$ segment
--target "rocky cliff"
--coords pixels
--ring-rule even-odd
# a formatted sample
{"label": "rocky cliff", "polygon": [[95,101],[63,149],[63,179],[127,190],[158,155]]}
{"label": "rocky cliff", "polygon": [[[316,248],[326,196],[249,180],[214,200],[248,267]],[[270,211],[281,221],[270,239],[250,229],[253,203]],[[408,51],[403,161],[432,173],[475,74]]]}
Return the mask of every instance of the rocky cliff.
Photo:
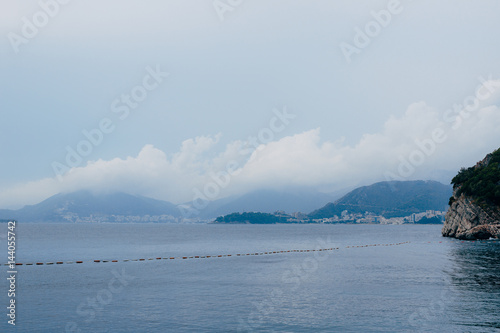
{"label": "rocky cliff", "polygon": [[499,203],[500,185],[500,149],[492,153],[487,155],[485,159],[478,163],[473,167],[467,169],[463,168],[459,173],[452,181],[454,190],[453,195],[450,199],[450,207],[446,215],[442,235],[448,237],[452,237],[469,240],[479,239],[500,238],[500,207]]}
{"label": "rocky cliff", "polygon": [[500,238],[500,215],[497,211],[490,209],[484,209],[473,201],[473,199],[462,194],[459,198],[455,198],[446,215],[445,222],[442,232],[443,236],[470,240],[479,239]]}

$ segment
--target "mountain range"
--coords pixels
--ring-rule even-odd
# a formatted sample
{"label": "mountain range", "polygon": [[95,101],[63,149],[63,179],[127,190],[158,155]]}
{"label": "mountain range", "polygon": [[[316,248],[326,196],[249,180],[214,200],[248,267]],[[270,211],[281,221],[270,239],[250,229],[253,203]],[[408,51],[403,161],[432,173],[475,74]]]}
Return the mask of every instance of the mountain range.
{"label": "mountain range", "polygon": [[[276,211],[293,212],[311,212],[309,218],[323,218],[341,214],[345,209],[352,213],[370,211],[386,217],[403,216],[428,210],[444,210],[451,194],[451,186],[431,181],[408,181],[406,182],[382,182],[358,188],[342,196],[345,191],[327,194],[305,189],[297,189],[285,191],[259,190],[237,197],[230,197],[212,201],[190,220],[211,220],[218,216],[239,212],[253,212],[272,213]],[[176,205],[169,202],[125,193],[100,194],[87,191],[80,191],[71,193],[55,195],[37,204],[26,206],[18,210],[0,210],[0,219],[14,219],[23,222],[164,222],[177,223],[185,220],[181,209]]]}
{"label": "mountain range", "polygon": [[[119,193],[106,194],[87,191],[78,191],[71,193],[55,195],[35,205],[29,205],[17,210],[0,209],[0,219],[15,219],[20,221],[39,222],[97,222],[101,221],[112,222],[178,222],[184,218],[183,211],[175,204],[142,196]],[[287,191],[260,190],[248,193],[242,196],[235,196],[212,201],[204,208],[189,217],[193,220],[209,220],[218,216],[238,212],[254,211],[270,213],[279,210],[290,212],[303,211],[310,211],[341,196],[339,192],[328,194],[313,191],[306,189],[295,189]],[[193,204],[189,202],[185,206]]]}

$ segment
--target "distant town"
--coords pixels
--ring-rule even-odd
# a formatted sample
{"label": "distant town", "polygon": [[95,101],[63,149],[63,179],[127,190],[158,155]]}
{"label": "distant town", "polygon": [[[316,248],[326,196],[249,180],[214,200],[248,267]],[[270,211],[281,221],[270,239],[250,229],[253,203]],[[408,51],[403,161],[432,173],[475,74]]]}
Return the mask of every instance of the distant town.
{"label": "distant town", "polygon": [[426,212],[416,213],[402,217],[393,217],[389,218],[369,212],[361,213],[350,213],[345,209],[340,216],[335,215],[329,218],[312,219],[307,215],[299,212],[291,214],[281,211],[277,211],[273,214],[261,213],[235,213],[218,217],[213,223],[269,224],[282,223],[294,223],[338,224],[342,223],[349,224],[442,224],[446,211],[427,210]]}
{"label": "distant town", "polygon": [[[337,223],[341,222],[348,223],[357,223],[386,224],[396,224],[419,223],[439,223],[443,223],[446,211],[427,210],[426,212],[412,214],[408,216],[387,218],[370,212],[365,212],[364,214],[356,213],[350,213],[345,209],[340,216],[336,215],[330,218],[316,219],[311,220],[316,223]],[[297,216],[293,217],[297,219]]]}
{"label": "distant town", "polygon": [[181,217],[175,217],[171,215],[113,215],[93,214],[89,216],[80,216],[76,214],[72,213],[72,214],[63,215],[63,217],[67,222],[76,223],[204,223],[209,221],[205,221],[193,219],[185,219]]}
{"label": "distant town", "polygon": [[[425,212],[412,214],[408,216],[387,218],[370,212],[360,213],[351,213],[344,209],[340,216],[335,215],[329,218],[312,219],[305,214],[298,212],[290,214],[283,211],[277,211],[271,214],[261,213],[235,213],[216,219],[214,223],[250,223],[254,224],[277,223],[307,223],[330,224],[344,223],[357,224],[436,224],[443,223],[446,211],[440,211],[428,210]],[[74,213],[70,213],[62,216],[67,222],[78,223],[181,223],[204,223],[211,222],[215,219],[189,219],[167,215],[115,215],[93,214],[89,216],[80,216]],[[225,221],[221,220],[226,217],[230,218]],[[256,220],[256,216],[259,216],[259,221]]]}

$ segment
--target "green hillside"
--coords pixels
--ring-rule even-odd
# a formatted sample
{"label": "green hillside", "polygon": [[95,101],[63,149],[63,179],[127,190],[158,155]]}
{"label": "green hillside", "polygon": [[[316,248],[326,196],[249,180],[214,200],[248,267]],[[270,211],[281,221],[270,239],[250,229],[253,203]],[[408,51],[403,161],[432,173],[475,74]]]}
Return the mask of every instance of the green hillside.
{"label": "green hillside", "polygon": [[451,187],[434,181],[393,181],[389,182],[381,182],[368,186],[361,187],[354,190],[335,202],[327,205],[309,214],[310,218],[315,219],[332,217],[335,215],[340,216],[345,209],[350,213],[362,213],[369,212],[389,218],[406,216],[428,210],[445,210],[452,191]]}
{"label": "green hillside", "polygon": [[[475,166],[467,168],[462,168],[456,176],[452,180],[453,187],[456,191],[456,197],[459,197],[462,193],[475,199],[480,205],[500,205],[500,148],[487,155],[486,158]],[[450,204],[454,199],[455,198],[450,198]]]}
{"label": "green hillside", "polygon": [[266,224],[287,223],[287,217],[277,216],[273,214],[254,212],[245,212],[243,213],[233,213],[225,216],[221,216],[216,219],[213,223],[238,223],[261,224]]}

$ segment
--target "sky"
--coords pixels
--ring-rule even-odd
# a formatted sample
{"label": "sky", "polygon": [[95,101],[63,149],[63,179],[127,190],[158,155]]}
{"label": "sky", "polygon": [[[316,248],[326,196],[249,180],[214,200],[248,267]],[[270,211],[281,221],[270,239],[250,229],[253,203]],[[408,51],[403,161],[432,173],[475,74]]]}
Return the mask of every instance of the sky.
{"label": "sky", "polygon": [[496,1],[436,1],[226,0],[147,0],[71,1],[67,0],[13,1],[1,0],[0,11],[0,208],[16,208],[39,202],[55,194],[85,189],[98,192],[122,191],[178,203],[195,202],[197,198],[213,200],[261,189],[304,188],[327,192],[389,180],[431,179],[447,183],[460,168],[473,165],[488,153],[500,147],[500,45],[498,41],[500,3]]}

